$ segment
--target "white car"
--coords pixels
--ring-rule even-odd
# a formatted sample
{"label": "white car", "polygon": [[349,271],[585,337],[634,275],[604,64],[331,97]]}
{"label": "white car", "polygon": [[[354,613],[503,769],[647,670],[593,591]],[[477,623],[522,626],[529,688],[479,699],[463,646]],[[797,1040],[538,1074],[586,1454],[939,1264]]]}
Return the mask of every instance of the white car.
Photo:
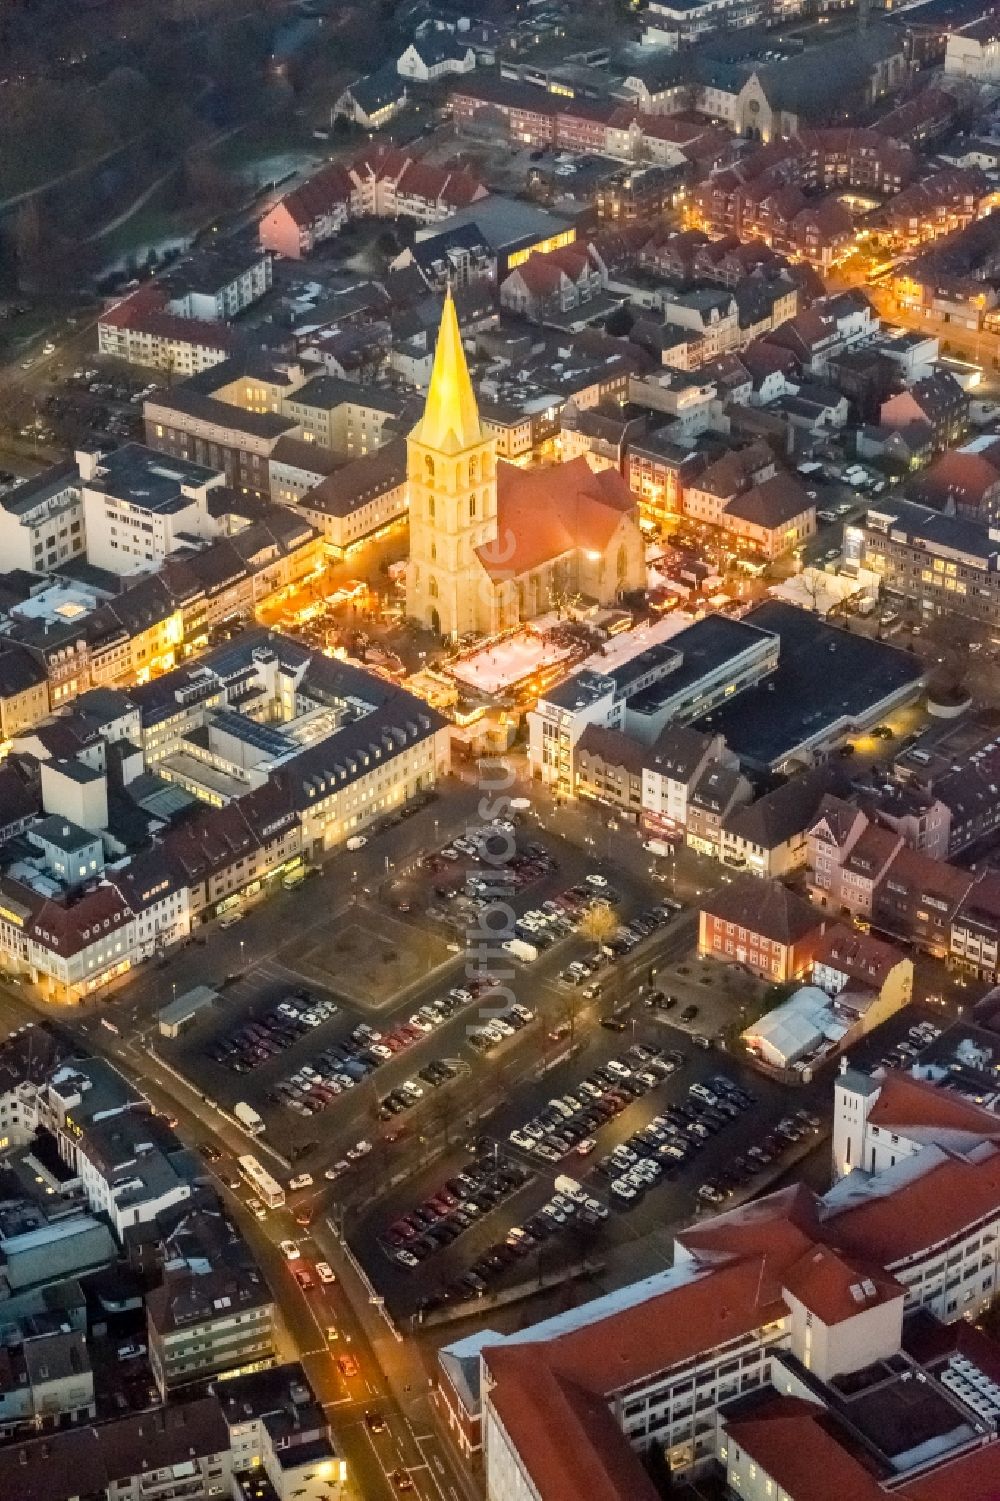
{"label": "white car", "polygon": [[367,843],[367,837],[363,835],[356,835],[349,838],[346,842],[346,849],[351,852],[362,849]]}
{"label": "white car", "polygon": [[294,1191],[311,1187],[313,1183],[312,1175],[308,1173],[302,1173],[292,1178],[289,1182],[289,1190]]}
{"label": "white car", "polygon": [[427,1018],[417,1013],[409,1017],[409,1023],[422,1032],[430,1032],[432,1029],[432,1024]]}
{"label": "white car", "polygon": [[585,878],[586,884],[598,890],[607,888],[608,884],[606,877],[597,873],[590,873]]}
{"label": "white car", "polygon": [[638,1197],[638,1193],[635,1187],[624,1178],[620,1178],[613,1181],[611,1185],[611,1193],[617,1197],[627,1202],[633,1201]]}
{"label": "white car", "polygon": [[262,1202],[255,1198],[250,1198],[246,1203],[247,1210],[258,1220],[263,1220],[266,1216],[266,1209]]}
{"label": "white car", "polygon": [[301,1253],[297,1243],[291,1240],[281,1240],[279,1247],[286,1260],[290,1262],[300,1259]]}
{"label": "white car", "polygon": [[228,912],[220,919],[219,924],[220,929],[227,929],[242,921],[243,915],[241,911],[237,910]]}
{"label": "white car", "polygon": [[410,1252],[404,1248],[399,1248],[394,1254],[397,1261],[405,1267],[412,1269],[419,1265],[418,1259]]}
{"label": "white car", "polygon": [[365,1139],[360,1139],[347,1153],[347,1160],[352,1161],[359,1160],[372,1151],[372,1143]]}
{"label": "white car", "polygon": [[332,1283],[336,1281],[336,1277],[332,1269],[328,1263],[324,1261],[317,1261],[315,1269],[321,1283],[328,1284]]}

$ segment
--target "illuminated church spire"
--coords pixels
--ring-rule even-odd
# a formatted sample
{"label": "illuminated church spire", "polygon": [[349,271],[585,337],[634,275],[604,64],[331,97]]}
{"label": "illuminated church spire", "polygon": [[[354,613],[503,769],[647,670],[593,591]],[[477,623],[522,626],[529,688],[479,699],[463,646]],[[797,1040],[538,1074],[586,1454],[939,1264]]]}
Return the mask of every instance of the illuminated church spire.
{"label": "illuminated church spire", "polygon": [[427,448],[442,453],[457,453],[481,443],[483,439],[477,404],[463,348],[455,306],[449,287],[444,304],[425,409],[411,436]]}

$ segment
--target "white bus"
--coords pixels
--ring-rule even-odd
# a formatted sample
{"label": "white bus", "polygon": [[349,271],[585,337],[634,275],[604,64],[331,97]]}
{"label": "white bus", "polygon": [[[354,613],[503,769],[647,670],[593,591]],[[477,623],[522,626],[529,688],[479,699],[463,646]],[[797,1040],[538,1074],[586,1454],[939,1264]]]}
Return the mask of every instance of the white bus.
{"label": "white bus", "polygon": [[238,1157],[238,1165],[241,1175],[268,1208],[279,1208],[285,1204],[285,1192],[281,1185],[264,1169],[256,1158],[250,1155]]}

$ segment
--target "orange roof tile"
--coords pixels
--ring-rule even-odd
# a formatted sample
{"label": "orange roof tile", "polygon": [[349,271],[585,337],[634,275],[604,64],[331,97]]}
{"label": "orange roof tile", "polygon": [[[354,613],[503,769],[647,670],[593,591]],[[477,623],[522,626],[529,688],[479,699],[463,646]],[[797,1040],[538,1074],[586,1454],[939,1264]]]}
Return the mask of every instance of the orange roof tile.
{"label": "orange roof tile", "polygon": [[[906,1290],[900,1282],[866,1259],[850,1258],[825,1246],[819,1245],[812,1248],[785,1273],[784,1282],[787,1292],[798,1299],[823,1324],[829,1326],[841,1323],[876,1305],[904,1299]],[[859,1299],[852,1290],[864,1283],[876,1291]]]}
{"label": "orange roof tile", "polygon": [[910,1127],[938,1128],[968,1132],[979,1138],[1000,1137],[1000,1120],[989,1111],[951,1091],[904,1073],[892,1072],[886,1075],[878,1098],[869,1115],[869,1120],[874,1124],[900,1130]]}
{"label": "orange roof tile", "polygon": [[822,1223],[823,1238],[838,1247],[873,1257],[887,1266],[942,1242],[989,1215],[995,1215],[1000,1198],[1000,1152],[994,1144],[986,1144],[964,1156],[927,1145],[918,1157],[917,1164],[926,1164],[926,1170],[899,1181],[892,1193],[873,1193],[848,1202],[841,1208],[835,1208]]}
{"label": "orange roof tile", "polygon": [[592,471],[584,455],[562,465],[540,466],[527,470],[502,462],[497,465],[498,539],[477,549],[477,556],[492,579],[499,581],[530,570],[579,547],[603,552],[623,516],[634,512],[637,500],[617,470]]}
{"label": "orange roof tile", "polygon": [[533,1345],[515,1345],[490,1352],[490,1374],[495,1383],[489,1399],[495,1413],[518,1452],[528,1460],[532,1482],[544,1501],[654,1501],[656,1494],[647,1475],[616,1424],[604,1400],[552,1372]]}
{"label": "orange roof tile", "polygon": [[820,1406],[796,1398],[778,1397],[756,1409],[749,1417],[728,1422],[725,1427],[733,1443],[746,1452],[792,1501],[881,1501],[884,1495],[876,1480],[836,1437]]}

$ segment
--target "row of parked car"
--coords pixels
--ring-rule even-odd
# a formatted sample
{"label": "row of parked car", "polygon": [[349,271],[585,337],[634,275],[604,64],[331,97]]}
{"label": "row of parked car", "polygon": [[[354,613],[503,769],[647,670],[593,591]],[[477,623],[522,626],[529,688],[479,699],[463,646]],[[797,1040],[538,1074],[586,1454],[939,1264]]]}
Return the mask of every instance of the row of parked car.
{"label": "row of parked car", "polygon": [[744,1153],[727,1162],[726,1166],[700,1186],[697,1197],[701,1202],[716,1205],[722,1204],[737,1189],[747,1184],[782,1154],[809,1134],[818,1131],[820,1126],[819,1118],[804,1110],[800,1110],[780,1121],[759,1143],[753,1145]]}
{"label": "row of parked car", "polygon": [[593,1133],[679,1068],[684,1061],[682,1053],[636,1043],[623,1055],[595,1068],[573,1091],[552,1099],[544,1109],[510,1133],[509,1139],[513,1145],[544,1161],[554,1162],[571,1152],[586,1157],[597,1146]]}
{"label": "row of parked car", "polygon": [[[311,1115],[326,1108],[341,1094],[351,1089],[396,1055],[407,1049],[489,988],[493,982],[486,975],[467,980],[465,987],[456,987],[435,1001],[422,1007],[407,1021],[381,1031],[366,1023],[357,1024],[346,1040],[332,1043],[288,1078],[280,1081],[274,1087],[275,1096],[298,1114]],[[432,1077],[428,1072],[432,1065],[421,1071],[419,1077],[435,1086],[444,1081],[443,1067],[451,1078],[454,1066],[440,1059]],[[390,1104],[383,1120],[416,1102],[423,1090],[415,1080],[410,1080],[409,1097],[394,1110]]]}
{"label": "row of parked car", "polygon": [[287,996],[257,1021],[248,1021],[209,1047],[208,1054],[213,1060],[240,1074],[248,1073],[288,1048],[301,1037],[335,1015],[338,1009],[332,1001],[315,999],[307,990],[300,989]]}
{"label": "row of parked car", "polygon": [[[435,902],[428,907],[428,917],[447,924],[463,934],[475,921],[478,913],[497,899],[497,880],[501,870],[505,881],[504,893],[505,899],[532,886],[554,868],[554,858],[539,843],[531,842],[497,867],[491,862],[487,867],[477,864],[463,870],[452,864],[449,879],[434,885]],[[466,851],[458,849],[459,844],[465,845],[466,841],[460,840],[433,855],[424,857],[423,863],[434,872],[460,859]]]}
{"label": "row of parked car", "polygon": [[378,1112],[380,1120],[387,1120],[402,1113],[416,1105],[426,1095],[425,1084],[435,1089],[458,1074],[459,1068],[451,1059],[434,1060],[419,1071],[418,1075],[406,1080],[381,1099]]}
{"label": "row of parked car", "polygon": [[[630,952],[646,937],[669,922],[682,905],[670,899],[665,899],[630,920],[628,924],[623,924],[604,947],[609,950],[612,957],[621,957]],[[608,955],[595,955],[574,961],[559,973],[558,980],[561,984],[572,987],[584,986],[606,961]],[[583,911],[597,899],[612,905],[618,896],[615,892],[599,891],[581,885],[572,888],[556,901],[564,904],[568,899],[583,900]],[[585,891],[589,896],[589,902],[584,896]]]}
{"label": "row of parked car", "polygon": [[881,1067],[891,1069],[908,1068],[923,1050],[935,1041],[941,1034],[941,1028],[934,1022],[927,1020],[909,1028],[907,1039],[902,1040],[878,1062]]}
{"label": "row of parked car", "polygon": [[754,1104],[754,1095],[720,1074],[708,1083],[695,1082],[689,1087],[688,1100],[669,1105],[647,1125],[634,1133],[597,1164],[596,1171],[610,1180],[611,1203],[623,1209],[635,1207],[647,1189],[655,1185],[672,1170],[691,1160],[710,1138]]}
{"label": "row of parked car", "polygon": [[467,1041],[474,1050],[485,1054],[535,1019],[535,1012],[521,1003],[513,1002],[508,1007],[503,1017],[497,1017],[486,1023],[470,1027],[467,1033]]}
{"label": "row of parked car", "polygon": [[537,1213],[510,1229],[505,1240],[494,1242],[486,1248],[467,1270],[447,1285],[442,1294],[443,1299],[481,1296],[492,1282],[500,1278],[506,1270],[538,1249],[544,1241],[574,1226],[585,1226],[594,1231],[609,1216],[608,1207],[575,1180],[558,1176],[555,1181],[555,1191]]}
{"label": "row of parked car", "polygon": [[382,1244],[387,1253],[403,1267],[412,1268],[456,1239],[482,1216],[492,1210],[528,1181],[530,1174],[524,1165],[498,1155],[487,1158],[476,1158],[454,1177],[450,1178],[412,1210],[393,1221],[383,1233]]}

